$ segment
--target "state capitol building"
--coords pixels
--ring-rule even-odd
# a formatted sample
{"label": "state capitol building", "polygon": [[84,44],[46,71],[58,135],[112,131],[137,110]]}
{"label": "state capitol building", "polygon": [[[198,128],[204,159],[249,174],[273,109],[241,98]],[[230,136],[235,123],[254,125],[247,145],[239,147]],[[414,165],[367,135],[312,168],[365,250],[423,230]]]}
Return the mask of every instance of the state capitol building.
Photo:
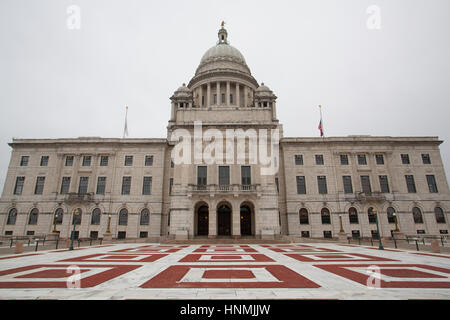
{"label": "state capitol building", "polygon": [[[172,239],[233,238],[278,239],[298,237],[307,238],[336,238],[342,226],[348,237],[377,237],[377,216],[381,235],[388,238],[397,226],[405,235],[446,235],[450,227],[450,194],[439,148],[442,141],[435,137],[390,137],[360,136],[304,138],[283,136],[282,126],[277,117],[276,95],[265,85],[254,78],[241,52],[229,44],[227,30],[221,25],[217,43],[204,54],[191,80],[176,90],[171,98],[171,114],[168,124],[167,138],[109,138],[13,139],[10,143],[12,153],[0,205],[0,235],[5,236],[46,235],[55,228],[62,238],[70,238],[75,223],[75,236],[81,238],[102,238],[109,222],[113,237],[122,239],[145,238],[149,241]],[[263,170],[268,164],[250,160],[253,147],[251,139],[244,139],[243,148],[239,148],[239,138],[227,139],[227,161],[197,161],[195,150],[211,147],[205,137],[227,136],[229,130],[249,136],[253,133],[267,132],[269,141],[275,131],[279,139],[270,143],[267,151],[276,170]],[[176,131],[192,135],[193,152],[183,151],[181,162],[173,157],[179,141],[190,142],[186,138],[175,140],[171,138]],[[198,122],[203,139],[199,143],[195,137]],[[222,158],[216,147],[215,159]],[[246,161],[236,161],[244,153]]]}

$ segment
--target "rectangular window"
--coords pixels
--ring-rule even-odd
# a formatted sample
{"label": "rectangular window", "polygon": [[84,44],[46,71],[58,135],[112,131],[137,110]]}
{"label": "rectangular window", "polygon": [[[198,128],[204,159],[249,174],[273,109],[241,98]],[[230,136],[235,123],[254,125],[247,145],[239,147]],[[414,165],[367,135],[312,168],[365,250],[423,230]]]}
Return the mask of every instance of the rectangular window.
{"label": "rectangular window", "polygon": [[217,94],[214,94],[213,96],[213,100],[214,104],[217,104]]}
{"label": "rectangular window", "polygon": [[127,166],[132,166],[133,162],[133,156],[125,156],[125,158],[124,165]]}
{"label": "rectangular window", "polygon": [[371,193],[371,189],[370,178],[369,176],[361,176],[360,178],[361,180],[362,192],[370,194]]}
{"label": "rectangular window", "polygon": [[378,239],[378,231],[376,230],[371,230],[372,239]]}
{"label": "rectangular window", "polygon": [[230,183],[230,177],[229,166],[219,166],[219,185],[229,185]]}
{"label": "rectangular window", "polygon": [[416,230],[417,234],[425,234],[426,233],[425,230],[417,230],[417,232]]}
{"label": "rectangular window", "polygon": [[384,156],[381,154],[377,155],[375,155],[376,160],[376,164],[379,165],[383,165],[384,163]]}
{"label": "rectangular window", "polygon": [[341,165],[348,165],[349,163],[348,159],[348,155],[344,154],[345,155],[340,155],[340,159]]}
{"label": "rectangular window", "polygon": [[423,164],[431,164],[430,155],[428,154],[422,154],[422,158]]}
{"label": "rectangular window", "polygon": [[9,236],[7,235],[13,235],[13,231],[5,231],[5,235]]}
{"label": "rectangular window", "polygon": [[206,97],[202,96],[201,105],[204,106],[205,102],[205,98]]}
{"label": "rectangular window", "polygon": [[151,155],[146,155],[145,158],[145,166],[152,166],[153,164],[153,156]]}
{"label": "rectangular window", "polygon": [[437,185],[436,183],[435,176],[433,175],[426,175],[427,183],[429,188],[429,192],[432,193],[438,193]]}
{"label": "rectangular window", "polygon": [[326,176],[318,176],[317,178],[318,184],[318,188],[319,194],[327,194],[327,187]]}
{"label": "rectangular window", "polygon": [[332,232],[330,231],[323,231],[324,238],[332,238]]}
{"label": "rectangular window", "polygon": [[366,155],[359,155],[357,156],[358,160],[358,164],[361,165],[367,165]]}
{"label": "rectangular window", "polygon": [[197,173],[197,185],[206,186],[207,184],[207,166],[198,166]]}
{"label": "rectangular window", "polygon": [[413,175],[405,175],[405,177],[408,193],[416,193],[416,190],[415,183]]}
{"label": "rectangular window", "polygon": [[170,164],[171,168],[174,168],[174,162],[172,159]]}
{"label": "rectangular window", "polygon": [[225,94],[221,94],[221,99],[222,103],[225,103]]}
{"label": "rectangular window", "polygon": [[67,194],[69,192],[71,177],[62,177],[62,180],[60,193],[63,194]]}
{"label": "rectangular window", "polygon": [[147,238],[148,236],[148,232],[144,231],[141,231],[139,235],[140,238]]}
{"label": "rectangular window", "polygon": [[233,102],[233,94],[230,94],[230,104],[234,103]]}
{"label": "rectangular window", "polygon": [[275,181],[277,192],[278,194],[279,192],[279,182],[278,177],[275,177]]}
{"label": "rectangular window", "polygon": [[105,194],[106,182],[106,177],[98,177],[97,184],[96,194],[100,194],[101,195]]}
{"label": "rectangular window", "polygon": [[343,179],[344,193],[348,194],[353,193],[352,181],[351,176],[343,176]]}
{"label": "rectangular window", "polygon": [[323,155],[315,155],[316,165],[323,165],[324,163]]}
{"label": "rectangular window", "polygon": [[38,176],[36,182],[35,190],[35,194],[40,195],[43,193],[44,185],[45,181],[45,177],[41,176]]}
{"label": "rectangular window", "polygon": [[29,156],[22,156],[21,159],[20,166],[28,166],[29,158]]}
{"label": "rectangular window", "polygon": [[48,165],[49,157],[50,156],[43,156],[41,157],[40,166],[46,166]]}
{"label": "rectangular window", "polygon": [[73,166],[73,164],[74,156],[67,156],[66,155],[65,166]]}
{"label": "rectangular window", "polygon": [[295,165],[303,165],[303,156],[301,155],[295,155]]}
{"label": "rectangular window", "polygon": [[82,166],[90,166],[91,164],[91,156],[83,156]]}
{"label": "rectangular window", "polygon": [[100,166],[108,166],[109,158],[108,156],[101,156],[100,161]]}
{"label": "rectangular window", "polygon": [[149,195],[151,194],[152,184],[152,177],[148,176],[144,176],[146,177],[143,177],[143,185],[142,194],[145,195]]}
{"label": "rectangular window", "polygon": [[310,236],[310,232],[308,231],[301,231],[301,237],[309,238]]}
{"label": "rectangular window", "polygon": [[119,231],[118,233],[118,237],[116,238],[121,239],[125,239],[126,237],[126,231]]}
{"label": "rectangular window", "polygon": [[124,176],[122,182],[122,189],[121,194],[124,195],[128,195],[130,194],[131,184],[131,176]]}
{"label": "rectangular window", "polygon": [[360,230],[352,230],[352,238],[355,239],[359,239],[360,237]]}
{"label": "rectangular window", "polygon": [[388,181],[388,177],[385,175],[381,175],[380,177],[379,175],[380,188],[382,193],[390,193],[389,185]]}
{"label": "rectangular window", "polygon": [[172,194],[173,182],[173,178],[170,178],[169,185],[169,194]]}
{"label": "rectangular window", "polygon": [[241,166],[241,179],[242,185],[251,185],[251,167],[249,166]]}
{"label": "rectangular window", "polygon": [[20,195],[22,194],[25,178],[24,176],[20,176],[16,178],[16,182],[14,190],[14,195]]}
{"label": "rectangular window", "polygon": [[409,155],[407,154],[401,154],[402,165],[403,164],[410,164],[410,162]]}
{"label": "rectangular window", "polygon": [[306,194],[306,187],[305,176],[298,176],[296,177],[297,189],[297,193],[300,194]]}
{"label": "rectangular window", "polygon": [[95,240],[98,239],[98,231],[90,231],[90,238]]}
{"label": "rectangular window", "polygon": [[80,177],[80,181],[78,191],[79,194],[83,194],[87,193],[88,189],[88,187],[89,177]]}

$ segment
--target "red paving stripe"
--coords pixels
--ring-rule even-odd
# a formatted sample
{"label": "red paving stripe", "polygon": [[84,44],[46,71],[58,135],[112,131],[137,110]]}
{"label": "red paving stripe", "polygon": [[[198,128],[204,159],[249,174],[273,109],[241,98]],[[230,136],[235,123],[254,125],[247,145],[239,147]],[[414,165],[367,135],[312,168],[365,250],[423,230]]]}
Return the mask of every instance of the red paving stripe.
{"label": "red paving stripe", "polygon": [[17,258],[31,256],[36,255],[40,255],[43,253],[34,253],[32,254],[16,255],[14,256],[0,257],[0,260],[12,259]]}
{"label": "red paving stripe", "polygon": [[[310,249],[308,248],[269,248],[269,250],[271,250],[275,252],[286,253],[292,253],[301,252],[310,253],[337,252],[343,252],[339,250],[325,248],[321,248],[311,247]],[[291,250],[286,250],[286,249],[290,249]]]}
{"label": "red paving stripe", "polygon": [[391,277],[406,278],[444,278],[446,279],[447,277],[442,276],[411,269],[380,269],[380,273],[387,276]]}
{"label": "red paving stripe", "polygon": [[[68,273],[66,269],[48,269],[50,270],[45,270],[32,273],[24,275],[13,277],[16,278],[47,278],[45,279],[52,278],[67,278],[73,275],[71,274],[73,273]],[[91,269],[80,269],[80,273],[86,272],[90,270]]]}
{"label": "red paving stripe", "polygon": [[[108,254],[110,253],[94,254],[78,257],[60,260],[56,262],[103,262],[101,263],[108,262],[153,262],[167,256],[167,254],[163,254],[141,255],[143,258],[139,260],[133,260],[129,257],[138,257],[139,255],[132,255],[120,256],[119,254],[113,255]],[[94,259],[94,258],[103,256],[108,256],[102,258]]]}
{"label": "red paving stripe", "polygon": [[[390,259],[386,258],[367,255],[355,253],[345,253],[339,254],[335,253],[331,254],[319,253],[321,254],[315,253],[290,253],[292,254],[285,253],[284,255],[303,262],[342,262],[365,261],[383,261],[396,262],[400,260]],[[322,258],[324,259],[314,259],[307,256],[312,256]]]}
{"label": "red paving stripe", "polygon": [[[263,254],[247,254],[243,253],[245,254],[224,255],[208,254],[189,254],[187,255],[183,258],[178,261],[179,262],[202,262],[200,263],[210,262],[210,261],[200,260],[202,256],[210,256],[217,260],[221,259],[222,260],[232,260],[238,262],[274,262],[276,261],[267,256]],[[240,257],[243,255],[251,256],[254,260],[246,260],[240,259],[239,261],[236,257]],[[226,262],[224,261],[211,261],[212,262]]]}
{"label": "red paving stripe", "polygon": [[203,278],[224,279],[243,279],[241,278],[248,279],[255,278],[255,276],[251,271],[247,270],[206,270],[203,275]]}

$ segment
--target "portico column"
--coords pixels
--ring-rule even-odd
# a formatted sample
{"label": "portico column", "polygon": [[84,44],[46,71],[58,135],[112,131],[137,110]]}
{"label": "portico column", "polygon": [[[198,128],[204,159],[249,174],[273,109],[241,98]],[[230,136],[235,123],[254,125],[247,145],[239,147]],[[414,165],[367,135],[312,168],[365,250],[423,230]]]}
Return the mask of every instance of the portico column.
{"label": "portico column", "polygon": [[240,87],[239,83],[236,83],[236,103],[237,107],[240,107]]}
{"label": "portico column", "polygon": [[226,105],[229,106],[230,106],[230,83],[228,80],[226,83]]}
{"label": "portico column", "polygon": [[217,105],[221,104],[219,102],[221,97],[220,96],[220,82],[217,82],[216,85],[216,96],[217,94],[216,103]]}
{"label": "portico column", "polygon": [[202,84],[199,88],[199,107],[203,107],[203,103],[202,105],[203,99],[203,89]]}
{"label": "portico column", "polygon": [[209,218],[208,225],[208,238],[216,238],[217,234],[217,208],[212,206],[210,207],[209,208],[209,215],[208,220]]}
{"label": "portico column", "polygon": [[232,237],[235,238],[240,238],[241,236],[241,224],[240,211],[240,207],[238,203],[233,203],[232,208],[232,217],[231,221],[232,225]]}
{"label": "portico column", "polygon": [[209,82],[207,85],[207,100],[206,98],[207,103],[207,107],[211,106],[210,100],[211,96],[211,86]]}
{"label": "portico column", "polygon": [[247,98],[248,94],[247,88],[248,87],[244,86],[244,107],[247,107],[248,105],[248,96]]}

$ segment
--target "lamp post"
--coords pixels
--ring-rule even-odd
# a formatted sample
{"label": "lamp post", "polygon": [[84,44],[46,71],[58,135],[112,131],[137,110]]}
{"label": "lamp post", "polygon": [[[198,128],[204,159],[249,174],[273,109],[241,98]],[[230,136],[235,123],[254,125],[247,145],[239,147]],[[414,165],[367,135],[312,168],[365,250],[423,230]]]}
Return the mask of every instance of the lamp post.
{"label": "lamp post", "polygon": [[73,244],[75,236],[75,229],[76,225],[75,216],[78,216],[79,214],[79,209],[75,209],[73,216],[73,229],[71,239],[71,244],[69,250],[73,250]]}
{"label": "lamp post", "polygon": [[108,223],[106,233],[110,234],[108,233],[111,233],[110,230],[110,228],[111,216],[109,213],[108,218]]}
{"label": "lamp post", "polygon": [[344,233],[345,232],[343,228],[342,215],[343,214],[339,214],[340,228],[340,233]]}
{"label": "lamp post", "polygon": [[382,244],[380,232],[379,228],[378,217],[378,213],[376,209],[374,208],[372,212],[375,214],[377,230],[379,245],[379,250],[384,250],[384,248]]}
{"label": "lamp post", "polygon": [[396,213],[395,212],[393,213],[395,224],[395,230],[393,231],[398,232],[400,231],[398,227],[398,222]]}
{"label": "lamp post", "polygon": [[56,223],[58,218],[58,214],[56,211],[54,215],[53,228],[53,233],[57,233],[56,227]]}

